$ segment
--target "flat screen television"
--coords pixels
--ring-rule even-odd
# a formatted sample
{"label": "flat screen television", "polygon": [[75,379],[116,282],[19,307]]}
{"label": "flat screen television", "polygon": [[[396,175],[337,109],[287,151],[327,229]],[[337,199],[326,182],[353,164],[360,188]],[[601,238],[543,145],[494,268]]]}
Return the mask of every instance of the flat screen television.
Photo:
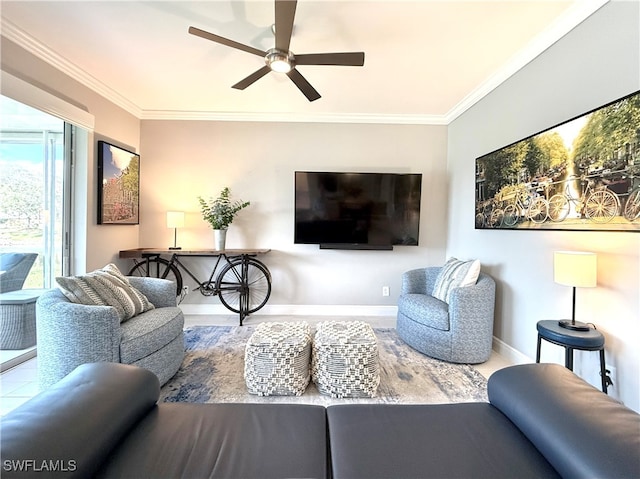
{"label": "flat screen television", "polygon": [[319,244],[321,248],[360,249],[392,249],[393,245],[418,245],[422,178],[422,174],[364,173],[295,171],[295,213],[294,244]]}

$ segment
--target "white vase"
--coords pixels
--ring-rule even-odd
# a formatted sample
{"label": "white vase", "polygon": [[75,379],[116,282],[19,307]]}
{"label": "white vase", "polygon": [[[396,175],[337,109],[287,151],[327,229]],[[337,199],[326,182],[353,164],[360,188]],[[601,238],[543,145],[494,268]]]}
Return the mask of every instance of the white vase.
{"label": "white vase", "polygon": [[213,230],[214,234],[214,248],[217,250],[223,250],[225,249],[226,241],[226,237],[227,229],[215,229]]}

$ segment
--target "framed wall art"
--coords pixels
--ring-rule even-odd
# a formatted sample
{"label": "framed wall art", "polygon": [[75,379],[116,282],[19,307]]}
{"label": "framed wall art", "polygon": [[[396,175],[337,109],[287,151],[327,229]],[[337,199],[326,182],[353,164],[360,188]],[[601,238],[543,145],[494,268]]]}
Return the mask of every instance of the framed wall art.
{"label": "framed wall art", "polygon": [[640,232],[640,90],[594,110],[476,159],[475,164],[475,229],[510,229],[626,231]]}
{"label": "framed wall art", "polygon": [[104,141],[98,141],[98,224],[108,224],[131,225],[139,224],[139,188],[140,156],[136,154]]}

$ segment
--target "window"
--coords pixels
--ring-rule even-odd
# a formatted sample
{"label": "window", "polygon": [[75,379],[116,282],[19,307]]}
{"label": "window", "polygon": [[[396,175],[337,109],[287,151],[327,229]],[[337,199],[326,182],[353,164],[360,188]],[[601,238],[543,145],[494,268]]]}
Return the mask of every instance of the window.
{"label": "window", "polygon": [[38,252],[38,257],[25,283],[24,288],[50,288],[55,286],[55,277],[66,273],[65,259],[68,255],[68,225],[64,221],[70,217],[64,206],[69,205],[68,196],[70,185],[70,157],[65,148],[65,135],[71,134],[71,127],[59,119],[6,97],[0,97],[0,108],[2,115],[0,125],[0,176],[1,180],[0,195],[0,252]]}

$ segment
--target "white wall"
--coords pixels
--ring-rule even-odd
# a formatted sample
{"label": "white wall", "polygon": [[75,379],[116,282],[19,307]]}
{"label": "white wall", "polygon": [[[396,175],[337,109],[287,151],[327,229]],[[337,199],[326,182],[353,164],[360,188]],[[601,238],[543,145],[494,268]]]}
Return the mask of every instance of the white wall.
{"label": "white wall", "polygon": [[[553,283],[552,256],[555,250],[586,250],[598,253],[598,288],[577,290],[576,314],[579,320],[593,322],[605,334],[607,362],[616,368],[617,380],[611,394],[635,410],[640,410],[640,235],[633,233],[474,230],[474,160],[478,157],[579,115],[640,89],[640,8],[638,2],[613,2],[608,4],[518,73],[449,125],[449,232],[447,242],[447,254],[478,257],[498,282],[495,336],[506,345],[535,359],[537,320],[571,317],[571,289]],[[576,352],[576,371],[595,385],[599,385],[597,353]],[[544,342],[542,360],[563,363],[562,348]]]}
{"label": "white wall", "polygon": [[[261,257],[273,273],[273,292],[268,304],[269,308],[312,305],[358,305],[395,307],[399,290],[401,273],[408,269],[444,262],[446,230],[446,126],[374,125],[173,121],[143,121],[141,131],[141,166],[142,190],[140,246],[169,246],[173,241],[173,230],[166,229],[165,214],[168,209],[186,211],[186,227],[178,231],[178,242],[182,247],[213,248],[213,236],[209,225],[202,220],[197,196],[216,196],[224,186],[230,186],[233,198],[251,201],[251,206],[241,212],[227,234],[227,248],[271,248],[273,252]],[[338,171],[378,171],[422,173],[423,179],[419,246],[396,246],[393,251],[350,251],[320,250],[317,245],[293,245],[293,199],[295,170]],[[214,304],[217,300],[190,294],[183,304],[188,310],[190,304]],[[198,260],[189,262],[202,276],[211,263]],[[382,298],[383,285],[391,286],[391,296]]]}

